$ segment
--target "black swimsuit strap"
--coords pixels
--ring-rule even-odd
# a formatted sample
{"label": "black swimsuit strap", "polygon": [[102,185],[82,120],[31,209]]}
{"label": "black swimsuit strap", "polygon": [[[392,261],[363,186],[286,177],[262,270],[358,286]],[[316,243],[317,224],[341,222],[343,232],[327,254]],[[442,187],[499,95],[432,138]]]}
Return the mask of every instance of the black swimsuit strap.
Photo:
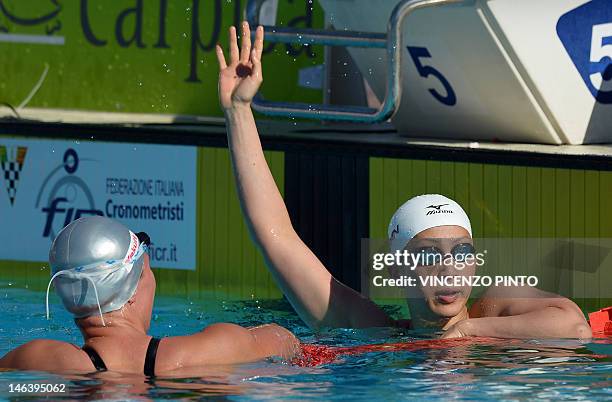
{"label": "black swimsuit strap", "polygon": [[101,371],[107,371],[107,368],[104,362],[100,356],[91,346],[87,345],[86,345],[82,347],[82,349],[90,358],[96,370]]}
{"label": "black swimsuit strap", "polygon": [[157,351],[161,340],[162,339],[153,337],[150,341],[147,350],[145,360],[144,369],[144,373],[146,376],[153,377],[155,374],[155,363]]}
{"label": "black swimsuit strap", "polygon": [[[155,373],[155,364],[157,351],[161,340],[160,338],[151,338],[146,352],[144,368],[144,373],[146,376],[153,377]],[[107,367],[103,360],[97,352],[90,345],[86,345],[81,348],[90,358],[96,370],[101,371],[107,371]]]}

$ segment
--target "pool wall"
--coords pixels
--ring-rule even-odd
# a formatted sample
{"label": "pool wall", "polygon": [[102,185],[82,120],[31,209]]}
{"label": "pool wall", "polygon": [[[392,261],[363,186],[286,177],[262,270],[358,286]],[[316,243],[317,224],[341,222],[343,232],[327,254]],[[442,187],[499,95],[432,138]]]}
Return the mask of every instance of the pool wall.
{"label": "pool wall", "polygon": [[[337,277],[356,289],[360,289],[360,239],[365,238],[385,238],[389,218],[398,206],[415,194],[440,193],[456,199],[470,215],[475,236],[515,239],[546,237],[551,238],[612,237],[612,214],[606,201],[612,198],[612,166],[606,158],[567,156],[547,157],[533,155],[436,149],[425,147],[358,143],[358,137],[342,132],[331,133],[323,138],[318,130],[306,124],[297,128],[291,124],[259,121],[261,136],[272,172],[285,198],[294,225],[304,240]],[[0,132],[15,138],[36,136],[84,140],[94,136],[97,141],[134,142],[192,145],[198,148],[197,190],[197,265],[195,271],[156,269],[159,293],[178,296],[227,299],[276,298],[282,296],[266,269],[263,260],[251,241],[243,220],[235,190],[223,126],[217,125],[167,128],[156,126],[131,127],[13,122],[0,124]],[[595,271],[576,270],[571,273],[571,296],[588,312],[612,303],[609,296],[612,270],[604,267]],[[43,290],[50,275],[44,262],[27,262],[1,261],[0,280],[18,285]]]}

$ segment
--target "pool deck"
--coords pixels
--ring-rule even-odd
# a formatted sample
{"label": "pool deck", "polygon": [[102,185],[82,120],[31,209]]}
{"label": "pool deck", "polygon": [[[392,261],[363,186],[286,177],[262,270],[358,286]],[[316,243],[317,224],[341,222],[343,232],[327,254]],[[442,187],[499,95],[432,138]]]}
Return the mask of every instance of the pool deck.
{"label": "pool deck", "polygon": [[[258,124],[264,148],[274,150],[363,155],[378,157],[389,157],[518,165],[602,170],[612,170],[612,144],[590,145],[551,145],[432,139],[408,137],[399,133],[389,124],[365,125],[278,121],[258,119]],[[115,122],[111,123],[58,122],[2,117],[0,121],[0,135],[11,135],[47,138],[95,139],[107,141],[143,142],[223,147],[227,146],[224,119],[216,118],[206,119],[195,125],[192,120],[183,123],[179,120],[172,124]]]}

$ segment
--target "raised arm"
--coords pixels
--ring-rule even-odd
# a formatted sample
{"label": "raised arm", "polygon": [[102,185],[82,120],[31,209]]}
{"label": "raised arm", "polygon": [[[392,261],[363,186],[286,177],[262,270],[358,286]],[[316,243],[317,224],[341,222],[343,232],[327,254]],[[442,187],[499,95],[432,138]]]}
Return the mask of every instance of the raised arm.
{"label": "raised arm", "polygon": [[337,281],[299,237],[292,226],[288,212],[265,159],[251,107],[251,101],[263,80],[261,61],[263,46],[263,27],[257,29],[255,43],[252,50],[249,26],[245,21],[242,27],[242,50],[238,48],[237,35],[234,27],[230,28],[230,65],[226,62],[222,48],[216,47],[220,67],[219,88],[220,102],[225,114],[229,144],[240,202],[252,236],[262,251],[273,276],[301,318],[313,329],[324,326],[339,327],[388,326],[392,321],[379,307],[353,290]]}

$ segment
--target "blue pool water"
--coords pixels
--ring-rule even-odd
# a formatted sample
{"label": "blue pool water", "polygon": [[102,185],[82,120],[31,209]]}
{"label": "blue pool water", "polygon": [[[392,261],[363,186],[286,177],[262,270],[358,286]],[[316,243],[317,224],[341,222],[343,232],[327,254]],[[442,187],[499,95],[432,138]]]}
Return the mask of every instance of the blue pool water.
{"label": "blue pool water", "polygon": [[[19,395],[10,392],[10,384],[38,382],[44,383],[65,384],[67,393],[49,398],[54,400],[82,398],[90,400],[141,400],[145,399],[196,400],[206,396],[240,400],[290,399],[413,400],[582,400],[612,400],[612,337],[584,343],[573,341],[524,341],[517,343],[466,346],[448,349],[387,353],[380,352],[345,357],[334,363],[316,367],[299,367],[279,361],[268,361],[236,367],[206,368],[148,381],[142,377],[107,373],[87,375],[57,375],[29,372],[0,372],[0,399],[13,399]],[[315,335],[303,325],[285,301],[207,302],[157,297],[150,333],[157,336],[169,336],[195,332],[214,322],[232,322],[247,326],[268,322],[276,322],[291,329],[305,342],[346,346],[423,339],[418,334],[388,330],[337,330]],[[82,339],[70,316],[57,304],[52,304],[52,320],[44,320],[44,293],[3,286],[0,290],[0,355],[29,340],[45,337],[81,344]]]}

